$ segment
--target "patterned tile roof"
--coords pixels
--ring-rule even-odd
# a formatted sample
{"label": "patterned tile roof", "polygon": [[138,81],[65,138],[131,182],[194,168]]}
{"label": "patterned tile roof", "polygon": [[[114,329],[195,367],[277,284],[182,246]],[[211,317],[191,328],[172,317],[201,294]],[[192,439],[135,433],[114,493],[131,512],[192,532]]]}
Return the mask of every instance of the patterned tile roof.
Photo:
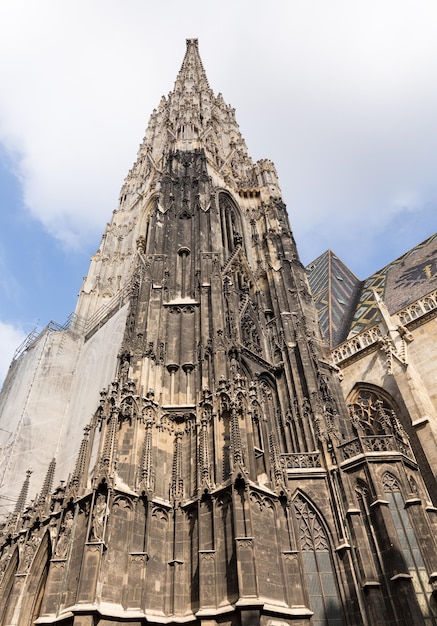
{"label": "patterned tile roof", "polygon": [[392,314],[437,288],[437,233],[383,268],[362,282],[329,250],[307,266],[308,277],[315,300],[323,333],[332,347],[361,332],[379,320],[379,311],[372,292],[376,291]]}
{"label": "patterned tile roof", "polygon": [[354,304],[360,291],[361,282],[352,272],[332,251],[328,250],[309,265],[307,269],[310,285],[315,301],[323,334],[332,348],[345,339],[351,316],[354,311]]}

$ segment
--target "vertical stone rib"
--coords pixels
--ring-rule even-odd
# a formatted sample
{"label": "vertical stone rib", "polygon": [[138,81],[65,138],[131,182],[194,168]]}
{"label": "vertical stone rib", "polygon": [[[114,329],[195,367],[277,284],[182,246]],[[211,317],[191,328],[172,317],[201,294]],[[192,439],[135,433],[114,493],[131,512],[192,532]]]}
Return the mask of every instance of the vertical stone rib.
{"label": "vertical stone rib", "polygon": [[241,434],[239,424],[239,417],[238,412],[234,406],[231,411],[231,423],[232,445],[232,456],[234,465],[243,465],[243,454],[242,447]]}
{"label": "vertical stone rib", "polygon": [[176,433],[175,440],[173,461],[172,476],[172,494],[174,498],[182,497],[183,493],[182,463],[182,433],[183,432],[179,431]]}
{"label": "vertical stone rib", "polygon": [[286,484],[283,469],[281,465],[280,458],[279,450],[275,435],[272,431],[269,435],[269,443],[271,463],[272,463],[274,477],[276,485]]}
{"label": "vertical stone rib", "polygon": [[200,466],[201,482],[202,486],[209,487],[210,483],[210,460],[209,456],[208,435],[208,416],[206,412],[204,412],[201,422],[201,429],[199,443]]}
{"label": "vertical stone rib", "polygon": [[103,449],[101,459],[100,465],[100,469],[104,471],[109,471],[111,463],[113,459],[114,448],[116,428],[117,423],[118,419],[118,414],[117,410],[113,406],[110,417],[108,425]]}
{"label": "vertical stone rib", "polygon": [[152,419],[148,419],[146,423],[146,431],[144,441],[142,457],[142,465],[141,478],[144,485],[147,489],[152,489],[152,467],[151,463],[152,457],[152,428],[154,423]]}

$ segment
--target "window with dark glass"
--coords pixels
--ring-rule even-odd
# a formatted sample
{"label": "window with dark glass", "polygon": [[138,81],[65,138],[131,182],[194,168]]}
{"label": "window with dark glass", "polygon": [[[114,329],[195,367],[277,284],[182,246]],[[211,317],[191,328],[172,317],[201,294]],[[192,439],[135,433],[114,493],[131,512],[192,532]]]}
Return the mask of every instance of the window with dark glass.
{"label": "window with dark glass", "polygon": [[299,532],[303,563],[309,598],[310,608],[314,613],[311,623],[315,626],[343,626],[341,605],[334,568],[332,563],[328,538],[320,518],[316,512],[301,495],[294,499],[294,505],[296,516],[299,526]]}
{"label": "window with dark glass", "polygon": [[408,512],[405,508],[405,504],[401,493],[399,484],[396,478],[387,471],[383,477],[383,483],[386,497],[396,530],[401,548],[410,574],[412,578],[413,585],[425,622],[426,626],[437,626],[436,616],[432,609],[430,602],[432,591],[422,554]]}

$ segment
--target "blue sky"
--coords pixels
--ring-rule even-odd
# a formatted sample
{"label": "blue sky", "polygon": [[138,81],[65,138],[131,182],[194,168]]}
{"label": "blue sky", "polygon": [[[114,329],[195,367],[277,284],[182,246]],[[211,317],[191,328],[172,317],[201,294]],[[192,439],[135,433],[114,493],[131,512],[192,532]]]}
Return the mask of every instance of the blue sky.
{"label": "blue sky", "polygon": [[437,231],[437,40],[435,33],[437,6],[434,0],[418,1],[276,0],[267,5],[259,0],[213,3],[197,0],[151,3],[140,0],[78,0],[73,4],[50,0],[3,0],[0,7],[0,214],[0,380],[16,347],[30,331],[53,320],[62,324],[72,310],[90,259],[117,203],[119,189],[136,156],[151,111],[172,87],[184,54],[186,37],[196,37],[211,87],[233,105],[252,159],[269,158],[275,162],[302,261],[306,264],[329,247],[362,279]]}

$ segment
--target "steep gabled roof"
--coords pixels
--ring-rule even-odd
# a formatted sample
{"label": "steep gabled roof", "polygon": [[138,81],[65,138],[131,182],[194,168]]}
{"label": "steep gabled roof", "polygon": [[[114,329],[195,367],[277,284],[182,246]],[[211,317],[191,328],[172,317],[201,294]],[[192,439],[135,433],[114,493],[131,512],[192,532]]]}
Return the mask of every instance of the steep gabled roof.
{"label": "steep gabled roof", "polygon": [[419,244],[365,280],[362,289],[350,326],[349,335],[354,335],[361,332],[368,326],[375,323],[379,320],[379,311],[372,291],[376,291],[384,302],[390,314],[394,314],[399,310],[437,288],[437,233],[423,242]]}
{"label": "steep gabled roof", "polygon": [[368,327],[378,322],[380,318],[380,311],[375,299],[374,291],[378,294],[391,314],[395,313],[420,298],[437,289],[437,234],[435,234],[361,282],[352,272],[332,251],[328,250],[307,266],[308,277],[318,312],[322,332],[332,348],[348,338],[363,331]]}
{"label": "steep gabled roof", "polygon": [[331,347],[337,345],[345,339],[348,329],[348,324],[354,311],[354,306],[361,287],[361,282],[353,273],[331,250],[327,250],[307,267],[307,271],[311,289],[314,296],[322,330]]}

